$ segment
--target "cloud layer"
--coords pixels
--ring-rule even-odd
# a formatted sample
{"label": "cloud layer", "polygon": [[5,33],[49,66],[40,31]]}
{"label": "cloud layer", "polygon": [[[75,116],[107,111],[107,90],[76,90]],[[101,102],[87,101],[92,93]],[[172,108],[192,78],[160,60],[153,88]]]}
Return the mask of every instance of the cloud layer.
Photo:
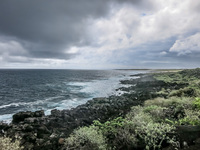
{"label": "cloud layer", "polygon": [[183,55],[194,52],[200,52],[200,32],[197,33],[188,37],[182,39],[176,40],[174,44],[170,49],[171,52],[176,52],[180,55]]}
{"label": "cloud layer", "polygon": [[159,68],[198,67],[199,59],[192,59],[200,53],[200,1],[196,0],[179,0],[175,1],[155,0],[101,0],[87,0],[83,1],[63,0],[58,1],[52,0],[46,1],[32,0],[21,0],[17,1],[7,0],[2,0],[0,7],[0,68],[10,68],[14,67],[21,68],[88,68],[94,69],[113,68]]}

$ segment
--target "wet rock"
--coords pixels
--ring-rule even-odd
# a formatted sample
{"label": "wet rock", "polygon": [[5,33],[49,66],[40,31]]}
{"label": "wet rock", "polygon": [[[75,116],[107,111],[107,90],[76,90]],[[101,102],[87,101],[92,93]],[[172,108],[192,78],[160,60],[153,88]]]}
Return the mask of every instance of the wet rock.
{"label": "wet rock", "polygon": [[51,110],[51,115],[56,117],[61,116],[61,111],[56,109],[52,109],[54,110]]}
{"label": "wet rock", "polygon": [[33,117],[41,117],[45,116],[44,111],[45,110],[42,110],[34,112]]}
{"label": "wet rock", "polygon": [[47,127],[43,125],[42,125],[38,128],[37,129],[37,133],[42,134],[47,134],[51,132],[47,129]]}
{"label": "wet rock", "polygon": [[43,117],[44,116],[44,112],[42,109],[41,111],[31,112],[32,111],[21,112],[14,114],[13,117],[12,123],[15,123],[16,124],[22,121],[23,121],[28,118],[37,117]]}
{"label": "wet rock", "polygon": [[25,124],[23,127],[25,132],[30,132],[34,130],[33,126],[32,126],[29,124]]}
{"label": "wet rock", "polygon": [[200,138],[200,126],[184,125],[180,126],[175,127],[177,128],[176,131],[177,129],[177,134],[181,143],[182,143],[182,147],[184,147],[183,143],[185,142],[189,145],[194,144],[194,141],[199,138]]}
{"label": "wet rock", "polygon": [[[117,96],[101,97],[90,100],[85,104],[79,106],[70,110],[57,110],[55,109],[51,111],[51,115],[45,116],[43,111],[29,112],[20,112],[14,115],[11,125],[4,124],[0,124],[0,131],[5,131],[0,134],[5,135],[12,137],[17,133],[22,137],[22,143],[26,150],[30,149],[41,150],[48,149],[46,150],[56,149],[60,149],[64,142],[64,138],[68,136],[74,129],[78,127],[92,124],[94,120],[99,120],[103,122],[116,117],[125,115],[131,108],[132,106],[142,104],[146,99],[153,98],[157,96],[155,93],[161,89],[166,87],[174,89],[175,88],[179,88],[179,84],[170,84],[170,85],[160,81],[155,81],[152,76],[144,76],[138,79],[121,81],[121,83],[135,85],[129,87],[125,89],[129,93],[122,94],[121,96]],[[186,140],[182,138],[182,141],[186,141],[189,145],[191,143]],[[187,137],[187,134],[182,137]],[[179,132],[181,137],[182,133]]]}
{"label": "wet rock", "polygon": [[34,116],[33,115],[34,113],[30,111],[26,111],[28,112],[20,112],[13,115],[13,118],[12,123],[18,123],[25,120],[25,118],[29,118]]}

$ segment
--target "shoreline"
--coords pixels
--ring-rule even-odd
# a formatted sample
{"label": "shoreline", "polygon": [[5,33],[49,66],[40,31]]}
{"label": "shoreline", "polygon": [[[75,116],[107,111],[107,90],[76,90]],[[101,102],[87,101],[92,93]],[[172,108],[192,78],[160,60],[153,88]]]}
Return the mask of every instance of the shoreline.
{"label": "shoreline", "polygon": [[[64,138],[69,136],[75,128],[82,126],[87,126],[92,124],[94,120],[98,120],[102,123],[106,121],[114,118],[118,116],[125,116],[132,106],[141,105],[145,100],[157,97],[156,92],[160,90],[164,87],[170,86],[161,81],[156,81],[151,74],[140,75],[140,78],[134,79],[124,80],[120,82],[123,84],[130,84],[134,86],[126,87],[120,90],[129,91],[129,93],[126,93],[120,96],[114,96],[94,98],[83,104],[69,110],[52,110],[50,115],[45,116],[44,111],[28,112],[20,112],[13,115],[13,119],[11,124],[6,124],[4,123],[0,124],[1,136],[5,135],[11,137],[17,133],[24,141],[23,146],[28,149],[47,149],[53,147],[53,149],[59,149],[63,146],[58,143],[58,139]],[[176,85],[171,85],[172,88],[178,84],[174,84]]]}
{"label": "shoreline", "polygon": [[[122,87],[127,87],[132,85],[129,85],[121,84],[120,80],[128,80],[134,78],[135,78],[139,75],[137,71],[136,74],[132,76],[131,73],[128,73],[124,72],[126,73],[124,75],[123,71],[121,76],[114,77],[116,76],[112,77],[111,77],[107,79],[106,80],[111,81],[111,86],[109,87],[113,87],[108,90],[104,92],[101,92],[105,90],[101,90],[95,93],[92,93],[91,97],[89,98],[82,99],[78,101],[77,100],[77,105],[72,106],[72,104],[70,105],[69,103],[69,108],[64,108],[64,107],[61,109],[61,106],[58,105],[58,107],[52,109],[52,108],[49,109],[48,107],[43,109],[34,109],[29,111],[33,112],[41,110],[44,110],[46,116],[51,114],[51,110],[56,109],[61,110],[69,109],[74,108],[80,105],[85,104],[88,100],[92,100],[93,98],[104,97],[108,97],[112,95],[117,96],[119,96],[125,93],[126,92],[127,94],[127,91],[120,91],[119,89]],[[7,123],[13,122],[12,121],[12,116],[17,113],[27,111],[25,110],[21,110],[17,112],[10,112],[13,114],[4,114],[0,117],[5,119],[1,119],[0,122]],[[96,83],[96,85],[99,85],[99,81],[100,82],[105,80],[97,80],[98,81],[93,82],[93,81],[90,82],[86,82],[86,84],[88,83],[90,84],[86,86],[88,92],[88,86],[90,89],[94,86],[89,83]],[[6,104],[2,106],[2,108],[4,107],[8,107],[8,111],[11,105],[12,106],[19,105],[21,104],[9,103],[11,104]],[[69,82],[70,87],[72,84],[73,86],[73,82],[71,83]],[[30,103],[37,103],[37,101],[34,101]],[[26,104],[26,102],[21,102],[24,103],[25,103],[25,105],[28,105],[28,103]],[[69,102],[74,100],[69,99]],[[59,103],[57,104],[62,103],[62,99]],[[83,87],[83,92],[85,89],[85,87]],[[103,87],[107,87],[108,86],[103,86]],[[95,88],[95,90],[99,90],[97,89]],[[135,72],[132,73],[133,75]],[[47,99],[51,99],[51,96],[50,98]],[[43,100],[38,100],[41,101]],[[103,93],[103,97],[102,95]],[[19,103],[21,103],[20,101]],[[133,77],[134,76],[136,77]],[[101,85],[100,86],[102,87]]]}

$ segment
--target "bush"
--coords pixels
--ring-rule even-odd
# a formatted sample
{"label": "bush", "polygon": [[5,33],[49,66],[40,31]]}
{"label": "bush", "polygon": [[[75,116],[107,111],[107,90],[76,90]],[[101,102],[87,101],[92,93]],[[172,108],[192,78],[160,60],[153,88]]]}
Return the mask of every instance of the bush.
{"label": "bush", "polygon": [[110,121],[104,122],[106,123],[101,123],[98,121],[94,121],[94,126],[96,126],[100,129],[103,134],[107,139],[107,142],[112,149],[127,149],[131,147],[135,147],[137,144],[137,140],[132,124],[130,124],[127,120],[122,118],[123,117],[119,117]]}
{"label": "bush", "polygon": [[185,97],[183,96],[188,97],[193,97],[199,95],[196,93],[198,93],[196,88],[186,87],[184,88],[182,88],[178,90],[174,90],[170,92],[169,96],[171,97],[172,96]]}
{"label": "bush", "polygon": [[152,105],[144,107],[144,112],[147,113],[151,114],[156,120],[161,120],[165,118],[165,110],[166,108],[155,105]]}
{"label": "bush", "polygon": [[103,135],[104,135],[110,139],[111,139],[115,138],[115,134],[118,132],[118,128],[122,127],[124,124],[125,119],[121,118],[123,117],[119,117],[110,121],[108,121],[104,123],[100,123],[100,122],[95,120],[94,122],[94,126],[96,126],[102,131]]}
{"label": "bush", "polygon": [[167,97],[169,94],[171,90],[169,89],[167,89],[163,88],[159,91],[155,93],[162,97]]}
{"label": "bush", "polygon": [[185,117],[179,120],[178,123],[180,125],[200,125],[200,111],[198,111],[186,109],[185,112]]}
{"label": "bush", "polygon": [[126,115],[126,119],[129,121],[132,121],[136,123],[133,123],[137,126],[138,126],[143,123],[146,122],[148,122],[152,120],[153,119],[151,115],[147,113],[144,112],[144,107],[140,106],[134,106],[130,109],[132,110]]}
{"label": "bush", "polygon": [[11,138],[7,137],[0,137],[0,149],[3,150],[21,150],[24,148],[20,146],[20,138],[17,137],[14,142]]}
{"label": "bush", "polygon": [[127,122],[123,127],[119,128],[115,136],[116,137],[113,142],[113,145],[118,149],[133,149],[137,147],[138,145],[139,139],[138,141],[137,134],[135,132],[135,128],[133,127],[131,122]]}
{"label": "bush", "polygon": [[65,141],[65,146],[66,150],[86,150],[90,149],[95,150],[106,150],[107,144],[106,146],[106,141],[102,133],[101,133],[97,127],[91,126],[89,127],[82,127],[74,131]]}
{"label": "bush", "polygon": [[[189,110],[194,109],[194,99],[192,98],[184,97],[178,98],[180,97],[171,97],[167,99],[162,98],[158,98],[151,100],[147,100],[144,104],[144,109],[145,107],[147,112],[148,110],[149,112],[153,117],[157,119],[157,121],[171,120],[173,122],[175,122],[179,120],[180,119],[184,118],[185,114],[185,111],[183,110]],[[151,108],[152,109],[151,112],[149,109]],[[168,121],[167,121],[168,123],[170,122]]]}
{"label": "bush", "polygon": [[89,127],[83,127],[76,130],[66,139],[65,146],[66,150],[72,150],[79,149],[83,150],[90,149],[96,150],[115,149],[124,149],[145,148],[146,150],[151,149],[160,149],[164,141],[170,143],[174,141],[173,137],[167,136],[175,129],[173,125],[170,125],[163,122],[159,123],[157,119],[155,119],[155,115],[158,116],[160,115],[159,112],[162,112],[163,108],[162,107],[153,105],[154,106],[145,106],[147,107],[136,106],[132,107],[131,111],[127,114],[125,118],[119,117],[110,121],[103,123],[98,122],[100,121],[94,121],[94,124]]}
{"label": "bush", "polygon": [[173,79],[171,78],[169,73],[166,73],[164,74],[161,73],[159,74],[154,75],[154,78],[158,80],[164,81],[164,82],[168,83],[173,81]]}
{"label": "bush", "polygon": [[167,134],[170,132],[174,132],[172,131],[176,128],[172,125],[171,125],[161,122],[163,123],[159,123],[155,121],[157,120],[148,112],[152,112],[154,108],[158,109],[158,110],[162,107],[156,106],[155,105],[153,106],[146,107],[136,106],[132,107],[132,109],[126,118],[131,126],[132,126],[132,131],[134,128],[135,134],[135,135],[139,136],[141,141],[142,140],[145,143],[146,147],[147,150],[153,148],[153,149],[160,148],[163,141],[166,141],[170,143],[172,140],[173,142],[173,138],[168,136]]}
{"label": "bush", "polygon": [[158,97],[160,98],[156,98],[151,100],[147,100],[144,102],[144,106],[149,106],[154,105],[164,107],[166,107],[168,104],[166,100],[168,99],[162,98]]}
{"label": "bush", "polygon": [[200,98],[199,97],[195,98],[195,100],[193,102],[194,106],[200,110]]}
{"label": "bush", "polygon": [[189,108],[193,108],[193,98],[183,97],[171,97],[167,99],[161,98],[156,98],[152,100],[149,100],[145,101],[144,106],[156,105],[162,107],[168,107],[172,106],[177,107],[187,108],[185,109]]}
{"label": "bush", "polygon": [[172,143],[173,139],[173,138],[168,136],[168,133],[173,132],[175,129],[176,128],[168,124],[162,123],[156,123],[152,121],[150,122],[146,122],[146,123],[141,125],[136,128],[136,132],[139,136],[142,140],[143,139],[146,145],[145,149],[148,150],[153,148],[154,150],[158,148],[159,149],[160,149],[163,142],[163,141],[167,141],[168,143]]}
{"label": "bush", "polygon": [[182,83],[182,79],[183,77],[180,73],[176,72],[177,73],[166,73],[162,74],[164,73],[156,74],[155,73],[154,77],[156,80],[160,80],[165,82],[166,83],[176,83],[174,82],[178,83]]}

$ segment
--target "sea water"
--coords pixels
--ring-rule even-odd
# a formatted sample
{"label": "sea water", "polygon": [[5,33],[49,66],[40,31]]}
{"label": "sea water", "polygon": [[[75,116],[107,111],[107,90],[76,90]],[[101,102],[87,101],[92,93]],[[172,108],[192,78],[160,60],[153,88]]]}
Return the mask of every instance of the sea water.
{"label": "sea water", "polygon": [[46,115],[50,114],[51,109],[69,109],[85,103],[89,100],[95,97],[104,97],[112,95],[116,95],[123,92],[121,91],[116,91],[117,88],[125,86],[125,85],[120,84],[120,80],[123,80],[131,78],[130,75],[140,73],[145,71],[105,70],[40,70],[34,69],[30,70],[14,69],[4,69],[6,70],[1,69],[0,72],[0,121],[10,122],[12,118],[12,115],[18,112],[23,111],[29,111],[44,110]]}

